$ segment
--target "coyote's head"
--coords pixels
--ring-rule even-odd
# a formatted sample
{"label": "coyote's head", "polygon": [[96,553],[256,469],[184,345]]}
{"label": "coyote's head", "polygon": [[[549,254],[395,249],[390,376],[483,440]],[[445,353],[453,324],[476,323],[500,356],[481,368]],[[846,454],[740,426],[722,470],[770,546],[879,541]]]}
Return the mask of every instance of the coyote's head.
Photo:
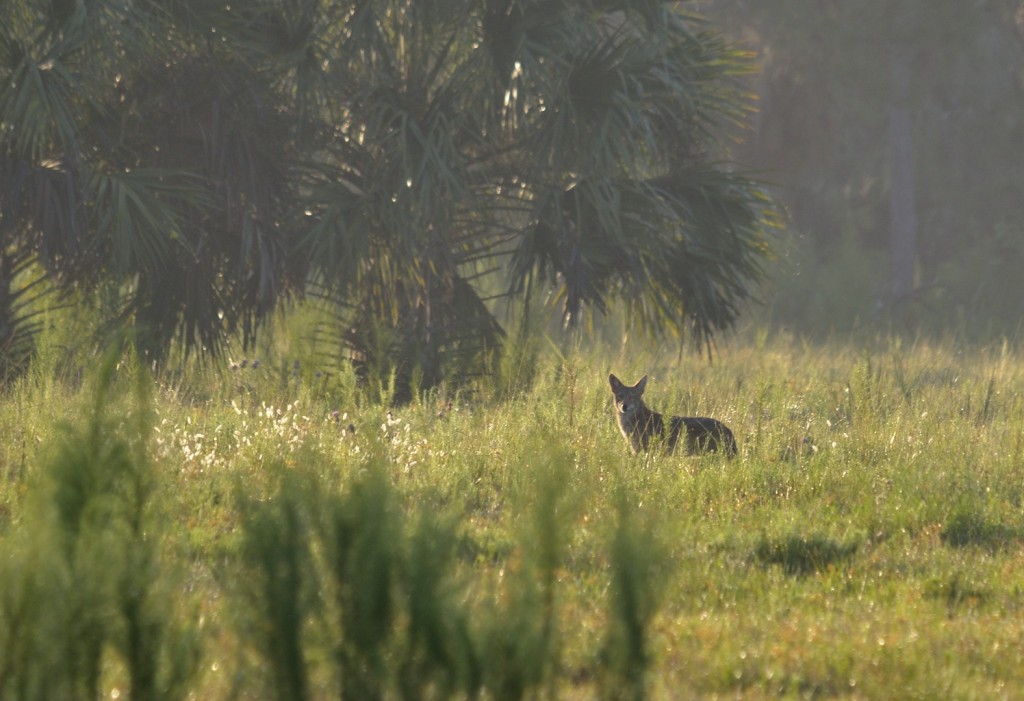
{"label": "coyote's head", "polygon": [[615,409],[619,415],[628,421],[644,406],[642,398],[648,376],[643,376],[634,386],[628,386],[621,382],[615,375],[611,373],[609,380],[614,396]]}

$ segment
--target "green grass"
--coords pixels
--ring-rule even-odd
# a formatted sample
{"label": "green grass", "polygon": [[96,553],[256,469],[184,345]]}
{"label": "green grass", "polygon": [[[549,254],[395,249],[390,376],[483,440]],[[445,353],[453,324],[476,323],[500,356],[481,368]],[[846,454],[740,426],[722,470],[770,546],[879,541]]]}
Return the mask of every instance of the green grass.
{"label": "green grass", "polygon": [[[768,698],[1024,698],[1024,358],[1013,348],[883,340],[858,347],[763,336],[724,343],[711,362],[692,356],[594,348],[559,356],[541,351],[529,365],[508,361],[496,381],[448,395],[440,391],[394,411],[361,395],[353,379],[278,359],[222,373],[193,371],[152,383],[128,361],[110,367],[106,382],[89,375],[81,386],[36,371],[0,400],[0,538],[0,661],[0,697],[43,698],[58,693],[148,698]],[[630,455],[610,415],[609,370],[630,382],[648,373],[647,402],[658,411],[716,416],[731,426],[739,441],[739,458]]]}

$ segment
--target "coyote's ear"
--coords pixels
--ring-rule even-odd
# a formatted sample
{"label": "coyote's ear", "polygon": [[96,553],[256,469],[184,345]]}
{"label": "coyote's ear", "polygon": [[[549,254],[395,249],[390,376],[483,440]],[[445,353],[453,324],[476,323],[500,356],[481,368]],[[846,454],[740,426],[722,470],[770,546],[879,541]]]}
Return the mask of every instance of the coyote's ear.
{"label": "coyote's ear", "polygon": [[623,383],[613,374],[609,374],[609,380],[612,390],[616,392],[620,390],[623,386]]}
{"label": "coyote's ear", "polygon": [[649,376],[645,375],[634,385],[634,389],[638,390],[641,394],[644,392],[648,377]]}

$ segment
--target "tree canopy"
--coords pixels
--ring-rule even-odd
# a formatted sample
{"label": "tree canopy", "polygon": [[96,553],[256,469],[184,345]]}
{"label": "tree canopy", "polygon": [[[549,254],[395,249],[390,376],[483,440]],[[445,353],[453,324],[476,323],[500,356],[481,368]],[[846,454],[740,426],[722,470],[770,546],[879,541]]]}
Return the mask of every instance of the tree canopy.
{"label": "tree canopy", "polygon": [[674,3],[489,0],[257,0],[239,4],[198,1],[0,2],[0,137],[1,316],[10,339],[30,340],[33,328],[18,297],[35,282],[13,270],[39,269],[50,286],[104,291],[115,300],[108,322],[132,326],[143,354],[159,360],[174,343],[216,355],[230,333],[250,340],[282,298],[316,291],[336,306],[342,350],[359,362],[395,372],[406,386],[416,372],[423,387],[472,369],[504,333],[488,299],[496,293],[523,302],[536,293],[552,294],[569,325],[620,300],[637,324],[658,335],[688,335],[701,344],[735,321],[758,279],[778,213],[758,182],[729,164],[726,144],[745,126],[754,105],[739,78],[752,69],[752,61],[699,16]]}

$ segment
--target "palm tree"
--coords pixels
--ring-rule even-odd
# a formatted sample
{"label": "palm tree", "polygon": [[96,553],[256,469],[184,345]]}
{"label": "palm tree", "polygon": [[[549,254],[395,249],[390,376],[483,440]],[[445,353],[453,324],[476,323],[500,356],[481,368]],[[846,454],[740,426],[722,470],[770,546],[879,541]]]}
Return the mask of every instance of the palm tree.
{"label": "palm tree", "polygon": [[[219,353],[226,335],[240,329],[247,341],[288,287],[288,230],[282,223],[292,202],[286,169],[295,162],[295,126],[270,71],[218,40],[201,3],[40,3],[29,0],[5,0],[2,12],[12,20],[0,28],[0,204],[0,241],[11,257],[34,259],[59,287],[106,288],[115,299],[107,323],[132,326],[140,352],[158,361],[176,338],[189,350]],[[13,311],[6,320],[8,327],[32,330]]]}
{"label": "palm tree", "polygon": [[751,64],[701,20],[669,3],[488,0],[437,2],[391,1],[360,3],[346,19],[346,29],[333,45],[324,103],[333,104],[338,133],[308,193],[311,224],[305,242],[314,274],[348,313],[346,340],[359,359],[388,367],[407,382],[416,366],[427,385],[444,375],[452,354],[461,370],[473,369],[466,355],[495,345],[501,332],[473,280],[495,268],[507,271],[507,293],[521,299],[542,286],[555,293],[567,323],[577,324],[587,309],[605,310],[613,299],[623,299],[645,328],[658,333],[692,333],[699,344],[735,321],[768,253],[765,231],[776,223],[776,211],[757,183],[720,164],[719,140],[743,125],[751,106],[737,79]]}
{"label": "palm tree", "polygon": [[756,182],[729,167],[722,143],[744,125],[751,104],[737,79],[751,64],[698,17],[671,3],[650,1],[408,0],[262,0],[233,4],[187,0],[37,4],[29,0],[1,0],[12,21],[0,30],[0,148],[6,160],[0,178],[0,235],[9,251],[29,251],[60,284],[106,286],[120,300],[114,319],[132,324],[143,352],[160,359],[174,340],[215,354],[235,329],[249,340],[282,296],[316,291],[337,308],[339,351],[380,376],[394,375],[398,399],[448,378],[480,371],[504,333],[487,301],[494,292],[522,301],[541,290],[553,293],[568,325],[621,299],[644,328],[656,333],[687,335],[702,343],[734,322],[760,274],[776,212]]}

